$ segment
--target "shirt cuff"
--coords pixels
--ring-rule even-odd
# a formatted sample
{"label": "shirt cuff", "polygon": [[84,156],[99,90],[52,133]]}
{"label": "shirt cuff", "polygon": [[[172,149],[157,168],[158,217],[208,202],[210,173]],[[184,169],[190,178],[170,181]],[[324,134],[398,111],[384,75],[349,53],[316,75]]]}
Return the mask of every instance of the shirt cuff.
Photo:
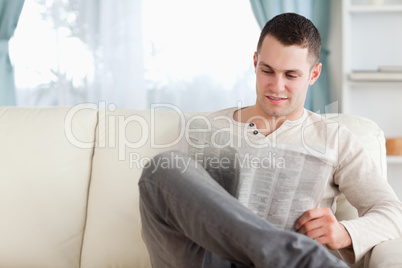
{"label": "shirt cuff", "polygon": [[344,261],[348,264],[350,265],[359,262],[365,255],[370,250],[365,250],[360,246],[359,239],[359,232],[354,228],[353,224],[349,221],[341,221],[340,223],[343,225],[349,234],[351,238],[352,242],[352,245],[353,246],[338,250],[339,254]]}

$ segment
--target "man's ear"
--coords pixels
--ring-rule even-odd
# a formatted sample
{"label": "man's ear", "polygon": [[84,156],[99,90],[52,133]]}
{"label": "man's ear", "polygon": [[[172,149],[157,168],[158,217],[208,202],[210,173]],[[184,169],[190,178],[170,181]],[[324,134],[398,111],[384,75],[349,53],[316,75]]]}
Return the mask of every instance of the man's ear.
{"label": "man's ear", "polygon": [[315,82],[319,77],[321,72],[322,66],[322,65],[323,64],[319,63],[315,65],[312,71],[309,83],[310,86],[314,84]]}
{"label": "man's ear", "polygon": [[255,52],[253,57],[255,70],[256,70],[257,65],[258,61],[258,57],[257,52]]}

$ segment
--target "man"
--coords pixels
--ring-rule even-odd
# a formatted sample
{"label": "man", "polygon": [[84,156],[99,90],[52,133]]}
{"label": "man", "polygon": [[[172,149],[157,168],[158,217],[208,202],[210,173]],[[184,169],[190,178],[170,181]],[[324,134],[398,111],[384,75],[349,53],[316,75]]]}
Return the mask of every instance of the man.
{"label": "man", "polygon": [[[402,205],[388,184],[384,181],[360,143],[344,126],[332,128],[317,115],[303,109],[308,87],[318,79],[322,65],[318,62],[321,43],[319,33],[312,23],[300,15],[288,13],[279,15],[268,22],[262,31],[254,58],[257,98],[255,105],[241,109],[231,108],[213,113],[208,117],[217,128],[225,128],[227,124],[236,124],[246,139],[262,144],[278,143],[301,147],[312,146],[319,151],[329,152],[325,159],[332,172],[325,178],[328,182],[318,208],[310,208],[296,221],[294,228],[297,232],[282,230],[260,217],[234,197],[239,196],[226,190],[203,168],[192,160],[190,167],[177,165],[172,169],[155,169],[152,165],[144,171],[139,184],[141,197],[140,206],[145,240],[154,267],[348,267],[345,263],[332,256],[323,246],[340,251],[341,256],[349,263],[357,261],[375,245],[382,241],[402,236]],[[350,221],[338,222],[333,214],[336,198],[342,191],[363,217]],[[187,155],[171,152],[156,156],[161,159],[170,153],[187,160]],[[223,117],[228,120],[217,120]]]}

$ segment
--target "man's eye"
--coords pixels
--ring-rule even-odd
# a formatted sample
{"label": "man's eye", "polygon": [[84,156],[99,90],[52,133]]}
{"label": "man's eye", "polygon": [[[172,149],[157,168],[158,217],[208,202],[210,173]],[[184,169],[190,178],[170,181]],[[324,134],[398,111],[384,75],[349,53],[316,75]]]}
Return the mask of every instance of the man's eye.
{"label": "man's eye", "polygon": [[273,71],[263,70],[261,71],[268,74],[271,74],[272,72]]}
{"label": "man's eye", "polygon": [[289,78],[293,78],[291,79],[296,78],[298,77],[295,75],[287,74],[288,79]]}

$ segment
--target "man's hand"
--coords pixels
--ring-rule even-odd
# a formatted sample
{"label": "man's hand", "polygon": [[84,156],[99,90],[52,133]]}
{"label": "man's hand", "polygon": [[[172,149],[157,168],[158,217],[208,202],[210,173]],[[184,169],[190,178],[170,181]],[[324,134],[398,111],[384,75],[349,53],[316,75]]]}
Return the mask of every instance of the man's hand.
{"label": "man's hand", "polygon": [[348,247],[352,245],[351,239],[346,229],[343,225],[339,223],[329,208],[319,208],[306,211],[298,220],[295,225],[295,229],[300,233],[304,234],[315,240],[321,244],[326,245],[330,249],[336,250]]}

